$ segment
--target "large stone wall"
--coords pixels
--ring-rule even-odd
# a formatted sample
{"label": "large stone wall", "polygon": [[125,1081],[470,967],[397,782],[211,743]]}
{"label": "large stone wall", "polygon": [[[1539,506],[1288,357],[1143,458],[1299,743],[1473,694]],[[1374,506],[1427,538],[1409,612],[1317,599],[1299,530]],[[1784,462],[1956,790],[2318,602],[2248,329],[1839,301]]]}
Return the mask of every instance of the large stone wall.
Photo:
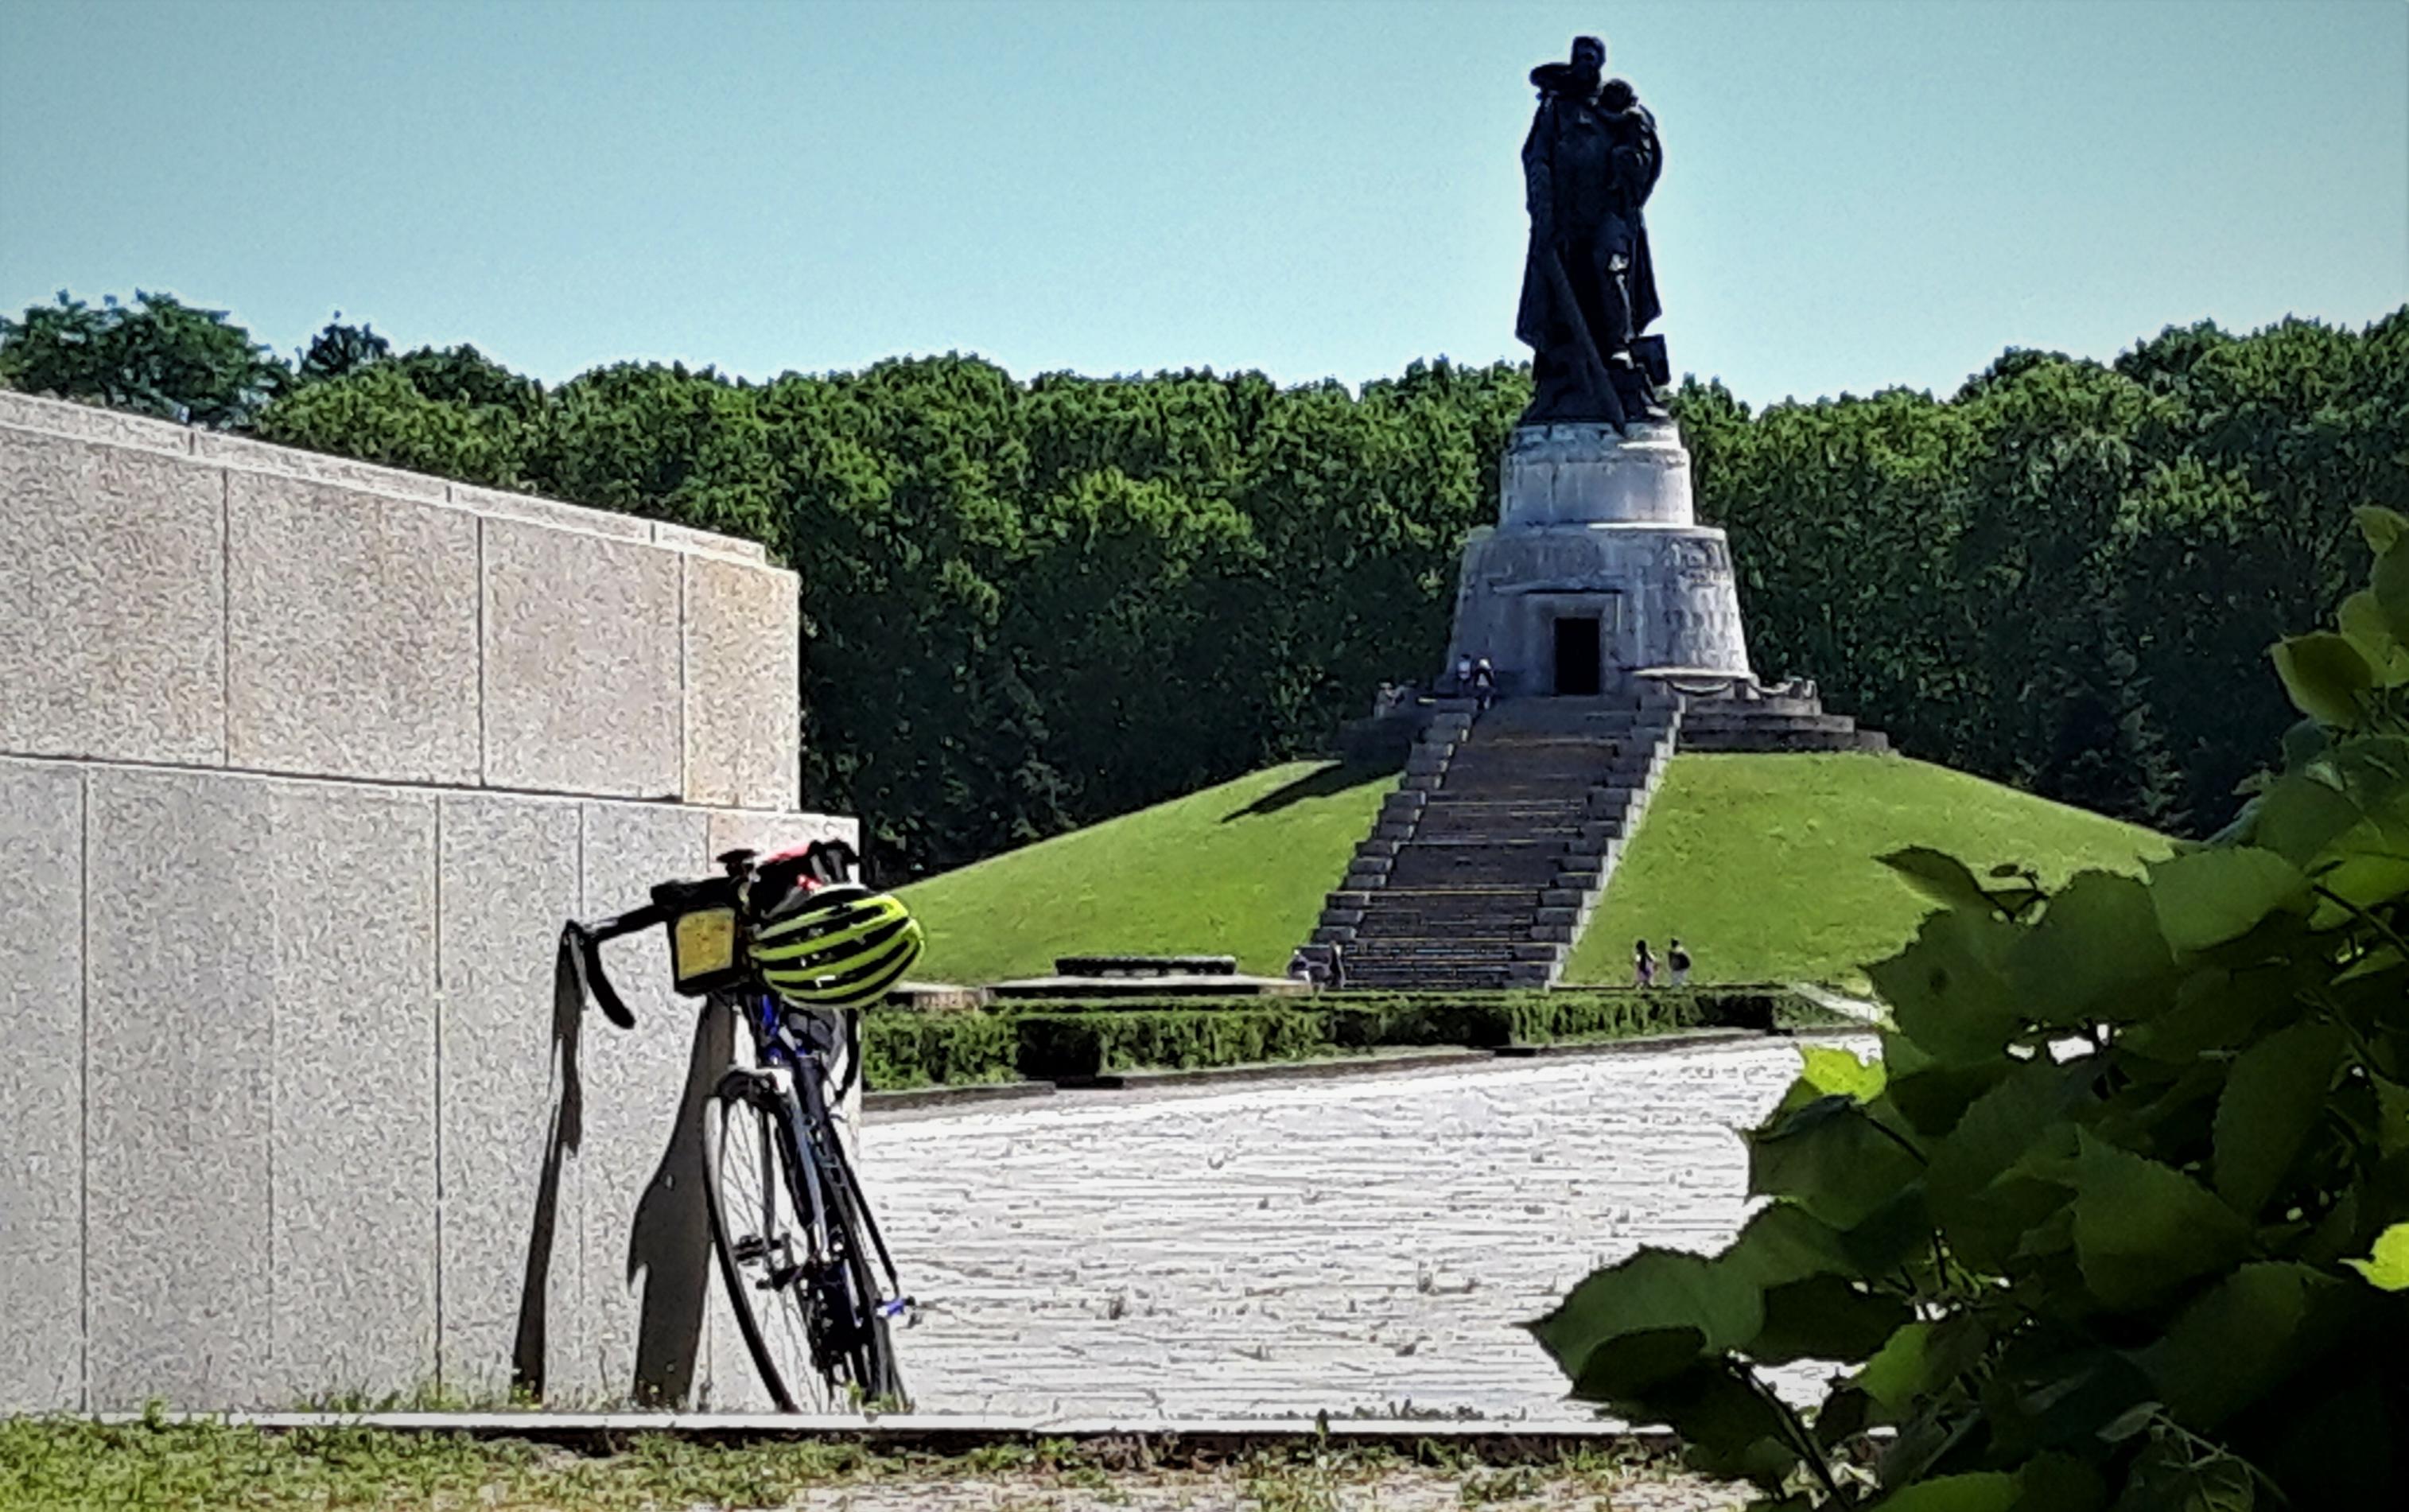
{"label": "large stone wall", "polygon": [[716,851],[856,834],[852,820],[799,811],[796,581],[745,542],[49,401],[0,394],[0,1410],[278,1407],[332,1394],[499,1393],[526,1379],[564,1404],[665,1395],[745,1405],[750,1371],[712,1299],[683,1116],[724,1047],[667,988],[656,938],[610,947],[640,1027],[627,1035],[555,1002],[555,944],[562,919],[630,908],[663,876],[702,874]]}

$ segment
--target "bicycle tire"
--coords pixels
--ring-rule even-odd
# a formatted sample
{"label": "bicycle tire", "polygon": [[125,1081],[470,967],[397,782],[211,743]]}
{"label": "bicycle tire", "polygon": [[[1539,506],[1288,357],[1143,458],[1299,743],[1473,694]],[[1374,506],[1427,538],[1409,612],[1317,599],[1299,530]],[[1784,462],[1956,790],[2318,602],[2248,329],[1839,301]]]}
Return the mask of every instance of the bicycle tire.
{"label": "bicycle tire", "polygon": [[[772,1276],[776,1253],[786,1246],[779,1217],[781,1207],[791,1210],[792,1178],[784,1157],[785,1121],[776,1111],[758,1102],[749,1074],[736,1072],[722,1079],[704,1111],[702,1150],[705,1202],[716,1263],[731,1312],[759,1379],[779,1412],[801,1411],[789,1381],[797,1362],[811,1365],[809,1298],[788,1281],[782,1286]],[[745,1146],[736,1157],[748,1183],[757,1183],[762,1194],[744,1214],[728,1191],[728,1144],[732,1130],[741,1130]],[[789,1358],[783,1365],[771,1347],[773,1333],[786,1342]]]}
{"label": "bicycle tire", "polygon": [[[768,1092],[757,1073],[739,1069],[723,1078],[705,1115],[705,1196],[718,1267],[736,1321],[758,1377],[780,1411],[793,1413],[811,1408],[831,1409],[863,1401],[900,1400],[901,1377],[858,1220],[859,1191],[840,1154],[834,1171],[818,1140],[799,1137],[801,1121],[784,1099]],[[728,1190],[728,1130],[745,1130],[746,1148],[738,1151],[737,1168],[763,1195],[750,1205]],[[804,1259],[823,1255],[837,1262],[841,1286],[814,1289]],[[807,1182],[818,1188],[822,1221],[813,1223]],[[844,1343],[840,1349],[823,1349],[820,1340],[831,1329]],[[808,1174],[792,1168],[797,1156],[817,1168]]]}

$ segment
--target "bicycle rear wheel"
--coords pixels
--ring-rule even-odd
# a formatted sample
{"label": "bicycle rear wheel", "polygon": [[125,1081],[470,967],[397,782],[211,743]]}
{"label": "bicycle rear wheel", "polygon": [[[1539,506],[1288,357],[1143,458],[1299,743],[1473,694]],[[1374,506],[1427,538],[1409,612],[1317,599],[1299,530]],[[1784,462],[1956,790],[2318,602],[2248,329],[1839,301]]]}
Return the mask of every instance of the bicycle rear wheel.
{"label": "bicycle rear wheel", "polygon": [[715,1252],[730,1306],[760,1379],[780,1411],[844,1411],[868,1402],[900,1400],[901,1380],[863,1247],[855,1196],[817,1146],[803,1136],[786,1096],[759,1073],[740,1070],[724,1078],[706,1112],[703,1145],[706,1196]]}

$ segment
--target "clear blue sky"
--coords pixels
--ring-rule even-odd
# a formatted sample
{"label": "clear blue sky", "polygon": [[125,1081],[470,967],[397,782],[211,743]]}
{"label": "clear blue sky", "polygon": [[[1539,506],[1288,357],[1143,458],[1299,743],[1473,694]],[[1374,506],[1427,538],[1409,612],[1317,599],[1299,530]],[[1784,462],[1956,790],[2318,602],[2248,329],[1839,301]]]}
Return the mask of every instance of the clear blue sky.
{"label": "clear blue sky", "polygon": [[392,0],[0,0],[0,306],[154,287],[225,308],[287,352],[339,309],[407,344],[466,341],[548,381],[617,359],[681,359],[750,376],[854,367],[893,353],[976,351],[1019,374],[1257,367],[1284,382],[1392,374],[1417,356],[1520,357],[1510,332],[1525,231],[1517,155],[1533,101],[1525,72],[1595,31],[1661,122],[1668,166],[1650,212],[1674,367],[1722,377],[1753,402],[1904,383],[1947,390],[2012,343],[2107,356],[2172,322],[2252,326],[2293,312],[2357,325],[2409,301],[2409,7],[2399,1],[1688,0],[1676,4],[1364,4],[1345,0],[1061,0],[1059,4]]}

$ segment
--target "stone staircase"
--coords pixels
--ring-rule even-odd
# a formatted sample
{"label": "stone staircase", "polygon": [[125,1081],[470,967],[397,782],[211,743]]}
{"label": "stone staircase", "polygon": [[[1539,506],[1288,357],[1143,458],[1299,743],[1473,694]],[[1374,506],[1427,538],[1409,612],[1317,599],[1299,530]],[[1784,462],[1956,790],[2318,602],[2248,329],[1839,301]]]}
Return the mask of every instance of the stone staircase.
{"label": "stone staircase", "polygon": [[1327,960],[1337,946],[1349,986],[1436,989],[1547,986],[1556,981],[1669,760],[1681,722],[1678,699],[1652,689],[1623,698],[1507,700],[1477,717],[1468,699],[1437,703],[1410,754],[1400,790],[1387,798],[1372,836],[1359,846],[1340,889],[1331,894],[1306,953]]}

